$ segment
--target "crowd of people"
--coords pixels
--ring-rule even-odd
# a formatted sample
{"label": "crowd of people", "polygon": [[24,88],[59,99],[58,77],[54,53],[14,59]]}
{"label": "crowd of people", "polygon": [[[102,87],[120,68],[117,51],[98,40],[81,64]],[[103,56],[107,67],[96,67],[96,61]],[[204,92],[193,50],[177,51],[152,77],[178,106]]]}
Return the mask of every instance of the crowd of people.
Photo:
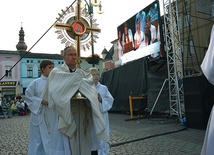
{"label": "crowd of people", "polygon": [[25,104],[24,95],[21,95],[19,94],[14,97],[10,98],[11,97],[4,97],[0,98],[0,114],[2,118],[7,118],[5,117],[11,118],[16,115],[22,116],[26,115],[29,111],[30,112],[26,103]]}
{"label": "crowd of people", "polygon": [[[77,55],[76,47],[70,46],[62,50],[62,56],[64,63],[62,66],[54,68],[54,63],[50,60],[42,60],[40,64],[40,68],[42,72],[42,76],[31,83],[25,91],[25,100],[31,112],[30,121],[30,129],[28,151],[28,155],[35,155],[39,154],[46,155],[65,155],[74,154],[83,155],[87,154],[96,155],[108,155],[110,149],[109,145],[110,137],[110,133],[108,115],[108,110],[110,110],[113,104],[114,99],[110,93],[107,87],[99,83],[100,74],[98,69],[93,68],[88,71],[78,68],[76,63]],[[79,93],[83,96],[78,99],[78,93]]]}

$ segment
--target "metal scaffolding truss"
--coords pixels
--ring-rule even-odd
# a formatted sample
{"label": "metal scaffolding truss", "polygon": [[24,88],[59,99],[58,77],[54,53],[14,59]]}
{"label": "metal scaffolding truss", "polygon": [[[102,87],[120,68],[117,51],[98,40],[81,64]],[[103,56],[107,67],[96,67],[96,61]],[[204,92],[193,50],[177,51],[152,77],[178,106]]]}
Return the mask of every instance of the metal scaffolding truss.
{"label": "metal scaffolding truss", "polygon": [[178,116],[178,117],[181,121],[184,113],[184,102],[183,83],[182,81],[183,77],[183,73],[182,52],[180,47],[181,47],[179,26],[178,15],[178,8],[177,1],[175,0],[174,1],[170,0],[163,0],[164,21],[164,33],[165,49],[167,53],[168,76],[169,88],[170,113],[170,115],[174,115]]}

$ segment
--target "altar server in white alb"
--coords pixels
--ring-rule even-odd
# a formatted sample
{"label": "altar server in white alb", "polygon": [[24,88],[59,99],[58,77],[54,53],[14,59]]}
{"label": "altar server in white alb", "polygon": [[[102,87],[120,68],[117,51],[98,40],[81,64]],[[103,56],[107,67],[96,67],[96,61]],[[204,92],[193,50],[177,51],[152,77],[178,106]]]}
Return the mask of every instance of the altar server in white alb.
{"label": "altar server in white alb", "polygon": [[[202,70],[204,74],[210,83],[214,85],[214,24],[212,29],[211,36],[211,37],[209,46],[203,61],[201,65]],[[214,107],[213,107],[210,115],[206,130],[206,132],[203,145],[201,152],[201,155],[213,155],[214,153]]]}
{"label": "altar server in white alb", "polygon": [[[97,91],[98,95],[98,99],[100,103],[100,109],[105,121],[106,125],[106,131],[109,138],[110,140],[110,134],[109,117],[108,112],[112,107],[114,99],[109,91],[107,87],[99,82],[100,78],[100,73],[97,68],[91,68],[90,71],[93,77],[93,81]],[[110,150],[110,147],[108,143],[102,140],[101,141],[101,148],[102,149],[98,150],[98,155],[108,155]]]}
{"label": "altar server in white alb", "polygon": [[40,64],[40,69],[42,73],[41,77],[37,79],[30,83],[25,92],[25,100],[31,112],[30,117],[30,128],[28,150],[28,154],[31,155],[48,155],[49,153],[49,133],[45,118],[46,115],[50,114],[49,112],[48,103],[41,98],[46,81],[48,76],[50,72],[54,67],[54,63],[52,61],[48,60],[42,60]]}
{"label": "altar server in white alb", "polygon": [[[42,60],[40,64],[40,69],[42,73],[41,77],[33,81],[28,87],[25,92],[25,99],[27,104],[31,111],[30,122],[30,132],[29,137],[28,154],[31,155],[69,155],[71,154],[70,150],[69,139],[64,135],[57,129],[58,125],[56,120],[58,119],[58,114],[48,107],[48,102],[47,102],[41,98],[50,72],[54,67],[54,63],[50,60]],[[54,136],[50,135],[55,135],[54,138],[56,138],[51,140],[49,139]]]}

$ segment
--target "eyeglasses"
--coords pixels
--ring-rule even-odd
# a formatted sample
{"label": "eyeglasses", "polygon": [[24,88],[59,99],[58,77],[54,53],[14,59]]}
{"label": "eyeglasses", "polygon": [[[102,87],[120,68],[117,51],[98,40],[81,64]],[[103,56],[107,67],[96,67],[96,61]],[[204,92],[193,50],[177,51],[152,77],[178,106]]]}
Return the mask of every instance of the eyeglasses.
{"label": "eyeglasses", "polygon": [[78,54],[74,53],[76,54],[67,54],[64,56],[76,56]]}

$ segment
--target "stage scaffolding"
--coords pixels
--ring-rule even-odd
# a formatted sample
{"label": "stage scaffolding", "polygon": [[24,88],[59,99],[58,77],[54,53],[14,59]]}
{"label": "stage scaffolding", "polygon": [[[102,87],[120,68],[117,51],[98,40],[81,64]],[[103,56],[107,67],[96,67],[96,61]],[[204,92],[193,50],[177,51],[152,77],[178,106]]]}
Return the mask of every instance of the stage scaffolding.
{"label": "stage scaffolding", "polygon": [[174,115],[178,116],[179,119],[181,122],[185,112],[184,107],[184,102],[183,81],[183,64],[180,37],[180,31],[178,17],[178,7],[177,0],[163,0],[164,21],[164,34],[165,48],[167,55],[168,76],[169,88],[169,92],[170,112],[170,116]]}

